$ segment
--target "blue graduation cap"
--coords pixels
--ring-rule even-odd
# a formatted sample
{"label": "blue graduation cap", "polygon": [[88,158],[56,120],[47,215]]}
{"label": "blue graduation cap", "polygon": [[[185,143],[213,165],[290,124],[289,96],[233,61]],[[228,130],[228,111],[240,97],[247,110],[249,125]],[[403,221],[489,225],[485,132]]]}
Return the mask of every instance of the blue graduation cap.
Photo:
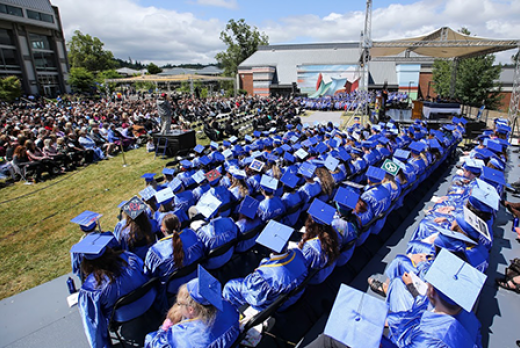
{"label": "blue graduation cap", "polygon": [[295,158],[291,153],[287,152],[285,152],[283,158],[285,160],[291,163],[294,163],[295,162]]}
{"label": "blue graduation cap", "polygon": [[363,150],[356,147],[351,147],[351,152],[358,154],[358,155],[362,155],[364,153]]}
{"label": "blue graduation cap", "polygon": [[478,243],[473,240],[465,235],[465,234],[448,229],[440,227],[437,227],[436,230],[437,230],[444,236],[461,241],[468,244],[477,245]]}
{"label": "blue graduation cap", "polygon": [[165,175],[174,175],[175,171],[173,169],[166,167],[162,170],[162,174]]}
{"label": "blue graduation cap", "polygon": [[212,141],[211,143],[210,141],[210,147],[215,150],[217,150],[219,146],[220,145],[216,142]]}
{"label": "blue graduation cap", "polygon": [[264,166],[264,162],[260,161],[256,159],[254,159],[250,165],[250,168],[258,172],[260,172]]}
{"label": "blue graduation cap", "polygon": [[431,148],[438,149],[442,149],[442,148],[440,144],[437,139],[428,139],[428,146]]}
{"label": "blue graduation cap", "polygon": [[424,152],[424,144],[419,142],[413,142],[408,146],[411,152],[415,154],[420,154],[423,150]]}
{"label": "blue graduation cap", "polygon": [[485,146],[490,150],[496,153],[502,152],[503,148],[502,149],[502,145],[495,141],[490,139],[486,139],[484,142],[484,146]]}
{"label": "blue graduation cap", "polygon": [[108,235],[99,233],[92,233],[87,235],[79,242],[72,246],[71,253],[78,254],[82,254],[85,259],[89,260],[93,260],[98,258],[102,256],[105,251],[107,246],[116,238],[112,235]]}
{"label": "blue graduation cap", "polygon": [[290,139],[290,140],[293,144],[298,142],[299,138],[296,136],[292,136]]}
{"label": "blue graduation cap", "polygon": [[327,152],[328,148],[328,146],[327,145],[323,143],[319,143],[316,147],[317,152],[319,152],[321,154]]}
{"label": "blue graduation cap", "polygon": [[303,127],[302,126],[301,124],[298,124],[296,127],[297,130],[301,132]]}
{"label": "blue graduation cap", "polygon": [[215,157],[213,157],[216,162],[221,162],[225,161],[225,158],[223,154],[217,151],[212,155]]}
{"label": "blue graduation cap", "polygon": [[244,138],[246,141],[247,142],[249,143],[253,141],[253,138],[249,135],[245,135]]}
{"label": "blue graduation cap", "polygon": [[210,218],[218,209],[221,206],[222,202],[208,191],[204,194],[202,196],[197,203],[196,206],[197,211],[201,214],[206,218]]}
{"label": "blue graduation cap", "polygon": [[460,123],[460,119],[457,117],[453,117],[452,119],[452,123],[455,124],[456,124]]}
{"label": "blue graduation cap", "polygon": [[267,163],[273,163],[277,161],[278,159],[278,157],[272,153],[266,153],[265,157],[267,161]]}
{"label": "blue graduation cap", "polygon": [[203,171],[201,170],[198,171],[192,175],[192,177],[197,184],[200,184],[206,179]]}
{"label": "blue graduation cap", "polygon": [[123,205],[122,209],[133,221],[136,218],[141,214],[146,211],[147,206],[146,205],[143,201],[136,196],[133,196],[127,203]]}
{"label": "blue graduation cap", "polygon": [[379,348],[388,311],[388,305],[382,300],[371,296],[365,293],[341,283],[341,285],[323,333],[348,347],[357,348]]}
{"label": "blue graduation cap", "polygon": [[204,156],[200,158],[200,161],[203,166],[205,166],[209,165],[212,161],[211,160],[208,156]]}
{"label": "blue graduation cap", "polygon": [[366,174],[367,178],[373,183],[378,183],[382,181],[385,177],[386,172],[383,169],[372,166],[370,166],[367,171]]}
{"label": "blue graduation cap", "polygon": [[247,177],[247,175],[245,171],[244,170],[236,169],[238,170],[234,170],[231,174],[234,178],[241,180],[246,179]]}
{"label": "blue graduation cap", "polygon": [[482,160],[474,159],[466,159],[464,163],[463,168],[475,174],[480,174],[482,170],[482,167],[486,166]]}
{"label": "blue graduation cap", "polygon": [[486,159],[493,156],[494,154],[494,153],[486,148],[475,148],[476,156],[480,156],[481,159]]}
{"label": "blue graduation cap", "polygon": [[316,145],[317,143],[318,145],[319,139],[316,137],[312,137],[308,139],[308,140],[312,146]]}
{"label": "blue graduation cap", "polygon": [[314,165],[308,162],[303,162],[300,166],[298,170],[298,174],[300,174],[308,178],[312,178],[317,167]]}
{"label": "blue graduation cap", "polygon": [[239,139],[235,136],[233,136],[229,138],[229,142],[232,144],[236,143],[238,140]]}
{"label": "blue graduation cap", "polygon": [[165,204],[172,201],[174,194],[171,188],[167,187],[166,188],[156,192],[155,196],[157,203],[161,204]]}
{"label": "blue graduation cap", "polygon": [[299,178],[295,175],[289,171],[287,170],[282,176],[280,179],[280,180],[284,185],[294,189],[298,183],[299,182]]}
{"label": "blue graduation cap", "polygon": [[220,311],[223,311],[222,287],[220,282],[215,278],[200,265],[198,265],[198,277],[188,282],[187,287],[188,292],[192,299],[198,303],[205,306],[212,305]]}
{"label": "blue graduation cap", "polygon": [[150,199],[155,196],[156,192],[156,191],[153,187],[149,186],[147,186],[147,187],[139,192],[139,195],[146,201]]}
{"label": "blue graduation cap", "polygon": [[350,155],[344,147],[340,147],[338,150],[338,154],[341,160],[344,161],[348,161],[352,159],[351,155]]}
{"label": "blue graduation cap", "polygon": [[388,139],[385,137],[380,137],[376,140],[380,143],[384,145],[388,144],[389,143],[389,139]]}
{"label": "blue graduation cap", "polygon": [[244,215],[253,220],[257,212],[260,202],[250,196],[246,196],[242,201],[239,207],[238,211],[239,213]]}
{"label": "blue graduation cap", "polygon": [[182,187],[182,181],[178,178],[174,178],[168,185],[169,189],[170,187],[174,193],[178,192]]}
{"label": "blue graduation cap", "polygon": [[503,186],[506,185],[506,181],[503,173],[498,170],[488,167],[483,167],[482,174],[480,177],[480,179],[486,180]]}
{"label": "blue graduation cap", "polygon": [[92,231],[96,226],[97,222],[102,215],[98,213],[86,210],[79,215],[70,220],[70,222],[77,224],[78,224],[83,231],[88,232]]}
{"label": "blue graduation cap", "polygon": [[200,154],[201,153],[204,151],[205,147],[203,145],[199,144],[196,147],[195,145],[194,151]]}
{"label": "blue graduation cap", "polygon": [[355,208],[357,203],[360,196],[358,193],[351,189],[343,187],[339,187],[335,195],[333,200],[341,207],[347,210],[349,209],[353,209]]}
{"label": "blue graduation cap", "polygon": [[281,147],[282,150],[286,152],[291,152],[292,150],[291,146],[287,144],[283,144]]}
{"label": "blue graduation cap", "polygon": [[144,178],[146,182],[150,182],[154,180],[155,173],[146,173],[142,175],[141,178]]}
{"label": "blue graduation cap", "polygon": [[497,124],[496,131],[497,132],[501,134],[509,134],[507,133],[511,132],[511,127],[505,125]]}
{"label": "blue graduation cap", "polygon": [[320,224],[327,225],[331,225],[336,209],[329,205],[319,199],[315,198],[310,206],[308,210],[308,214],[312,217],[314,221]]}
{"label": "blue graduation cap", "polygon": [[428,271],[425,276],[425,280],[432,285],[447,302],[455,303],[470,313],[477,299],[487,277],[482,273],[467,263],[463,261],[445,249],[441,249],[435,260]]}
{"label": "blue graduation cap", "polygon": [[253,133],[254,137],[258,138],[263,134],[259,131],[255,130]]}
{"label": "blue graduation cap", "polygon": [[276,190],[278,186],[278,180],[271,176],[263,174],[261,178],[260,185],[262,188],[263,189],[268,192],[272,192]]}
{"label": "blue graduation cap", "polygon": [[443,128],[444,129],[448,131],[452,131],[455,130],[455,126],[453,125],[451,125],[447,124],[449,125],[444,125]]}
{"label": "blue graduation cap", "polygon": [[126,200],[124,200],[120,203],[119,203],[117,207],[121,209],[128,201]]}
{"label": "blue graduation cap", "polygon": [[222,153],[226,159],[227,159],[233,156],[233,153],[231,149],[225,149],[227,150],[223,151],[223,153]]}
{"label": "blue graduation cap", "polygon": [[335,158],[329,154],[325,161],[325,166],[328,170],[332,172],[336,170],[336,169],[339,164],[339,160]]}
{"label": "blue graduation cap", "polygon": [[335,148],[338,146],[338,140],[334,139],[330,139],[328,144],[329,144],[330,147]]}
{"label": "blue graduation cap", "polygon": [[183,168],[188,169],[192,168],[192,164],[191,161],[187,160],[182,160],[181,159],[180,164]]}
{"label": "blue graduation cap", "polygon": [[206,179],[207,179],[210,184],[215,182],[215,181],[219,182],[217,181],[221,178],[221,174],[217,169],[213,169],[205,174]]}
{"label": "blue graduation cap", "polygon": [[504,147],[510,146],[511,144],[505,139],[498,138],[494,140],[499,143]]}
{"label": "blue graduation cap", "polygon": [[302,160],[304,160],[308,155],[308,153],[304,150],[300,148],[300,149],[297,150],[294,154],[294,155]]}
{"label": "blue graduation cap", "polygon": [[266,247],[276,253],[281,253],[284,249],[293,231],[293,228],[282,224],[274,220],[270,220],[269,222],[258,237],[256,241],[257,243]]}
{"label": "blue graduation cap", "polygon": [[222,144],[224,147],[229,147],[231,146],[231,142],[226,140],[224,140]]}
{"label": "blue graduation cap", "polygon": [[[484,181],[477,178],[476,180],[477,186],[472,189],[470,197],[471,200],[477,199],[479,202],[484,204],[488,207],[497,211],[499,210],[500,197],[496,190],[493,186],[489,184]],[[483,211],[487,211],[486,207],[481,207],[479,203],[471,201],[470,203],[474,205],[478,209]]]}

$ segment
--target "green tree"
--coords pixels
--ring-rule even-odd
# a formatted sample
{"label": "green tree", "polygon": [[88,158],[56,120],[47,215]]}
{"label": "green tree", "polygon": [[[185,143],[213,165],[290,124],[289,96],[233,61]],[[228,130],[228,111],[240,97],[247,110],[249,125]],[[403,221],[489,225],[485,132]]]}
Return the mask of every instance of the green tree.
{"label": "green tree", "polygon": [[162,69],[160,68],[152,62],[147,66],[148,73],[154,75],[162,72]]}
{"label": "green tree", "polygon": [[93,87],[95,82],[95,78],[94,74],[83,67],[72,67],[70,70],[68,83],[78,92],[90,92],[92,87]]}
{"label": "green tree", "polygon": [[[484,104],[488,109],[494,109],[498,107],[501,99],[500,93],[500,89],[495,81],[499,79],[501,70],[501,65],[494,65],[495,55],[484,55],[478,57],[462,59],[458,62],[456,74],[455,93],[455,98],[461,100],[464,104],[479,107]],[[452,72],[455,66],[455,62],[446,60],[436,59],[434,62],[432,72],[432,78],[434,82],[434,91],[443,96],[449,96],[450,90]],[[470,31],[465,28],[462,28],[458,31],[466,35],[470,35]]]}
{"label": "green tree", "polygon": [[71,68],[85,68],[87,71],[92,72],[107,70],[114,68],[116,65],[112,52],[110,51],[103,50],[104,43],[99,38],[90,36],[89,34],[83,34],[77,29],[68,44],[67,43],[69,61]]}
{"label": "green tree", "polygon": [[218,62],[224,69],[224,74],[231,77],[237,73],[239,64],[243,62],[247,58],[257,51],[259,45],[268,45],[268,36],[264,33],[260,33],[256,27],[252,28],[242,19],[236,21],[231,19],[226,26],[225,30],[220,33],[220,38],[227,46],[226,51],[218,53],[215,57]]}
{"label": "green tree", "polygon": [[0,79],[0,100],[2,101],[11,102],[20,97],[22,93],[21,84],[20,80],[15,76],[7,76],[7,77]]}
{"label": "green tree", "polygon": [[110,79],[115,79],[123,77],[115,70],[113,69],[109,70],[106,70],[98,73],[94,81],[98,83],[98,88],[104,92],[107,92],[107,88],[112,91],[116,88],[117,84],[113,82],[107,83],[105,83],[105,80]]}

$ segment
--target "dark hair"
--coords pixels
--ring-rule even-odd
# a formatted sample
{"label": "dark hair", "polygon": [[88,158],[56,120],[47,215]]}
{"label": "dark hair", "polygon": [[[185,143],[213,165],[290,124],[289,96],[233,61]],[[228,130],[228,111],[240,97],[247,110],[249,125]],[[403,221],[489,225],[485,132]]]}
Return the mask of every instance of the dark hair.
{"label": "dark hair", "polygon": [[146,213],[142,213],[132,220],[125,212],[126,222],[124,228],[129,227],[129,235],[128,244],[131,249],[138,244],[144,241],[148,245],[152,244],[154,241],[151,224],[148,217]]}
{"label": "dark hair", "polygon": [[93,274],[98,286],[102,283],[104,277],[108,277],[111,284],[115,281],[116,277],[120,275],[123,267],[127,265],[127,262],[120,256],[124,251],[115,251],[108,246],[103,254],[103,255],[96,259],[90,260],[83,258],[80,268],[86,279],[87,275]]}
{"label": "dark hair", "polygon": [[490,220],[492,216],[491,213],[481,211],[472,205],[469,200],[466,203],[466,207],[480,218],[486,222]]}
{"label": "dark hair", "polygon": [[298,246],[302,250],[304,245],[308,240],[318,237],[320,241],[321,245],[321,249],[327,256],[328,260],[326,266],[330,265],[336,260],[339,255],[339,243],[337,234],[330,225],[324,225],[316,223],[310,215],[309,215],[305,223],[305,228],[306,230]]}
{"label": "dark hair", "polygon": [[323,193],[327,194],[325,195],[331,196],[334,190],[335,186],[335,182],[329,170],[324,167],[321,167],[316,169],[316,174],[320,180],[320,185]]}
{"label": "dark hair", "polygon": [[181,225],[177,216],[173,214],[168,214],[163,219],[162,223],[166,231],[171,234],[173,251],[173,256],[174,262],[177,268],[183,267],[184,254],[183,245],[182,241],[180,237],[179,230]]}

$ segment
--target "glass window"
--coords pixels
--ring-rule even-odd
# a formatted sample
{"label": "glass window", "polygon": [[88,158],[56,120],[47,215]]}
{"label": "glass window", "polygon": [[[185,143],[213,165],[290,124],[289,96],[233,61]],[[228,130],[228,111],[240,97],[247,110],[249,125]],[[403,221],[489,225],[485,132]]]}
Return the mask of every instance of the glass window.
{"label": "glass window", "polygon": [[47,14],[43,13],[40,13],[40,20],[45,22],[54,23],[54,19],[52,15]]}
{"label": "glass window", "polygon": [[19,70],[20,68],[19,64],[18,63],[15,50],[9,49],[2,49],[2,52],[4,60],[5,65],[5,69],[10,70]]}
{"label": "glass window", "polygon": [[0,4],[0,13],[8,14],[7,13],[7,6],[3,4]]}
{"label": "glass window", "polygon": [[6,6],[7,12],[7,14],[23,17],[23,13],[22,9],[17,7],[11,6]]}
{"label": "glass window", "polygon": [[38,51],[34,52],[34,58],[36,69],[36,70],[41,71],[57,71],[57,67],[54,55],[54,53],[49,52],[45,52]]}
{"label": "glass window", "polygon": [[27,17],[31,19],[38,20],[40,20],[40,13],[35,11],[27,10],[26,9],[27,13]]}
{"label": "glass window", "polygon": [[31,45],[33,49],[42,50],[49,50],[51,49],[48,37],[42,35],[30,34],[29,37],[31,44]]}
{"label": "glass window", "polygon": [[14,45],[14,43],[12,39],[11,31],[10,31],[6,29],[0,29],[0,44],[5,45]]}

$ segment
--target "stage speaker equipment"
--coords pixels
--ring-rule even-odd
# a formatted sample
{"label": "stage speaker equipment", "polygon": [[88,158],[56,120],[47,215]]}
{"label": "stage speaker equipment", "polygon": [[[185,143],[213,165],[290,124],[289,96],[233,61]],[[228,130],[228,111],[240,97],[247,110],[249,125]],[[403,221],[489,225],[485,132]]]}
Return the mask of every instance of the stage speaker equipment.
{"label": "stage speaker equipment", "polygon": [[[164,139],[159,142],[159,138],[163,138],[167,139],[167,142],[165,154],[168,157],[172,157],[176,155],[181,155],[187,153],[191,150],[196,146],[196,138],[194,130],[173,130],[165,134],[157,133],[153,133],[152,136],[154,145],[158,146],[159,143],[162,148],[165,143]],[[164,149],[160,148],[157,152],[162,154]]]}

